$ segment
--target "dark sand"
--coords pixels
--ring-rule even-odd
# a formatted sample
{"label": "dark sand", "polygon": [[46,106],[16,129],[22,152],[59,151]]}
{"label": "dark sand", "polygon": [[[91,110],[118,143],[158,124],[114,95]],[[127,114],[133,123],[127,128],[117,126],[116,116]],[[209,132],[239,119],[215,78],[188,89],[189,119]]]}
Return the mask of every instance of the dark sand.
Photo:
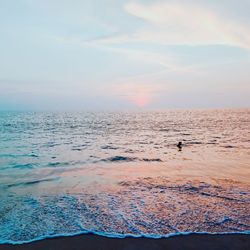
{"label": "dark sand", "polygon": [[116,238],[109,238],[93,235],[84,235],[69,237],[61,237],[43,240],[21,245],[8,245],[6,244],[0,245],[0,250],[15,250],[19,249],[24,250],[70,250],[79,250],[83,249],[88,250],[96,249],[105,250],[116,250],[120,249],[127,250],[149,250],[172,249],[178,250],[189,249],[206,250],[215,249],[222,250],[226,249],[239,250],[250,250],[250,235],[231,234],[229,235],[200,235],[196,234],[184,236],[176,236],[164,239],[133,238],[118,239]]}

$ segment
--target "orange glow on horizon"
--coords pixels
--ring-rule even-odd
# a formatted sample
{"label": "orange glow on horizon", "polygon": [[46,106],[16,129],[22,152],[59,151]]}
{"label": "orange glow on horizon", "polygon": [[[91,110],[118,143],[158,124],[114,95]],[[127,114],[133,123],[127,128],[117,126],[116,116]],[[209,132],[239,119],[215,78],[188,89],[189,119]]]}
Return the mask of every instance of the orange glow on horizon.
{"label": "orange glow on horizon", "polygon": [[148,106],[151,102],[152,104],[152,96],[151,92],[150,92],[146,89],[141,90],[137,89],[134,94],[129,95],[126,99],[131,103],[140,108],[141,108]]}
{"label": "orange glow on horizon", "polygon": [[147,106],[153,102],[153,95],[159,91],[159,87],[154,85],[148,84],[147,84],[125,83],[116,87],[116,93],[122,94],[121,95],[122,99],[126,100],[127,101],[135,106],[139,108],[142,108]]}
{"label": "orange glow on horizon", "polygon": [[147,106],[150,102],[150,99],[148,95],[137,95],[139,96],[134,96],[136,97],[131,100],[135,105],[139,107],[143,107]]}

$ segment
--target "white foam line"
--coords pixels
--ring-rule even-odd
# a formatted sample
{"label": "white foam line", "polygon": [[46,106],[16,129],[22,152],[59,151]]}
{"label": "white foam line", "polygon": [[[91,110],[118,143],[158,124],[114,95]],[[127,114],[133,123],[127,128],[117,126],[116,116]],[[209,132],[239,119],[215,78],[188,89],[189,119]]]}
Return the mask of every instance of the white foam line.
{"label": "white foam line", "polygon": [[213,233],[209,232],[184,232],[172,233],[165,235],[144,234],[134,235],[136,234],[116,234],[99,232],[89,231],[83,231],[76,233],[66,234],[68,233],[62,234],[48,235],[35,238],[30,240],[24,241],[0,240],[0,244],[7,244],[18,245],[30,243],[46,239],[49,239],[61,237],[66,237],[82,235],[90,234],[109,238],[117,238],[121,239],[126,238],[142,238],[157,239],[161,239],[168,238],[176,236],[197,235],[250,235],[250,230],[246,230],[248,231],[236,232],[217,232]]}

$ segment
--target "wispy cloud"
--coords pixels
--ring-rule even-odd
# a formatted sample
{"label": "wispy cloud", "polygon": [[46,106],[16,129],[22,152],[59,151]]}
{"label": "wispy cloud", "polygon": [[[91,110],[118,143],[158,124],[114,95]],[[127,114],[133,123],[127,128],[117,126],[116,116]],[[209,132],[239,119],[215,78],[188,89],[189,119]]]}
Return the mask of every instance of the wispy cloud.
{"label": "wispy cloud", "polygon": [[183,45],[213,45],[217,44],[235,46],[247,49],[250,49],[250,24],[248,25],[237,20],[232,19],[220,11],[209,7],[185,2],[168,2],[158,1],[151,4],[144,4],[136,2],[131,2],[124,5],[124,10],[129,14],[144,20],[148,24],[134,32],[121,35],[99,39],[99,42],[108,43],[146,42],[162,44]]}
{"label": "wispy cloud", "polygon": [[[208,102],[214,105],[213,94],[219,88],[224,89],[224,98],[239,104],[244,99],[245,103],[249,103],[249,98],[246,94],[249,87],[250,35],[250,18],[247,11],[250,6],[249,0],[234,1],[230,0],[135,0],[75,0],[73,5],[70,1],[53,0],[20,0],[17,4],[12,1],[3,1],[3,6],[0,10],[0,28],[3,34],[0,40],[0,75],[4,81],[0,79],[0,97],[4,96],[7,101],[17,99],[21,96],[20,102],[26,102],[26,97],[31,96],[35,100],[40,96],[41,104],[47,104],[47,97],[58,100],[65,108],[67,103],[73,106],[83,103],[92,105],[96,103],[102,107],[108,99],[106,106],[116,107],[121,104],[132,103],[141,106],[148,104],[153,105],[161,100],[162,107],[174,105],[182,102],[184,107],[189,99],[192,104],[198,88],[201,94],[200,99],[207,98]],[[235,89],[239,90],[234,101],[232,97],[236,93]]]}

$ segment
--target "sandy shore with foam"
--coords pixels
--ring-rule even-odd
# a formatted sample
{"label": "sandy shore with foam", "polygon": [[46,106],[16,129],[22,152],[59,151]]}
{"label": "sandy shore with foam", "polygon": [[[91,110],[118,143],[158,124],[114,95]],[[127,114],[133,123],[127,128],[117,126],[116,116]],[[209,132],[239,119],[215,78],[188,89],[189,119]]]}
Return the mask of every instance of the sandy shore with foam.
{"label": "sandy shore with foam", "polygon": [[0,245],[0,250],[60,250],[78,250],[82,249],[87,250],[116,250],[120,249],[127,250],[150,250],[171,249],[180,250],[187,249],[194,250],[198,249],[219,250],[225,249],[230,250],[245,250],[249,249],[250,243],[250,235],[244,234],[211,235],[201,234],[195,234],[180,236],[175,236],[168,238],[161,239],[139,238],[126,238],[122,239],[116,238],[110,238],[89,234],[87,235],[82,235],[70,237],[60,237],[42,240],[20,245],[12,245],[6,244]]}

